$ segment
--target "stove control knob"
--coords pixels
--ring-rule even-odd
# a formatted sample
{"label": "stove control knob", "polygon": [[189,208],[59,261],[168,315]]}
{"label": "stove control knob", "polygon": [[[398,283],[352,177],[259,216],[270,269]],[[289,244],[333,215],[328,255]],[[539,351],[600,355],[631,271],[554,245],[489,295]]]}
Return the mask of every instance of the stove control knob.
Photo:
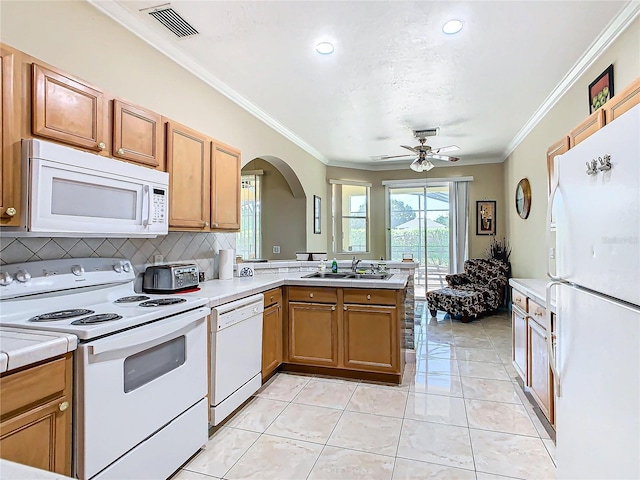
{"label": "stove control knob", "polygon": [[131,271],[131,266],[129,262],[123,262],[122,265],[124,271],[128,273],[129,272]]}
{"label": "stove control knob", "polygon": [[6,286],[12,283],[13,281],[13,277],[7,272],[3,272],[1,273],[0,274],[0,285],[2,286]]}
{"label": "stove control knob", "polygon": [[113,270],[117,273],[121,273],[122,271],[122,265],[119,263],[117,263],[113,265]]}
{"label": "stove control knob", "polygon": [[31,279],[31,275],[25,270],[18,270],[15,277],[17,281],[21,283],[25,283],[29,281]]}
{"label": "stove control knob", "polygon": [[83,269],[82,265],[74,265],[71,267],[71,271],[74,275],[78,276],[82,276],[85,272],[84,267]]}

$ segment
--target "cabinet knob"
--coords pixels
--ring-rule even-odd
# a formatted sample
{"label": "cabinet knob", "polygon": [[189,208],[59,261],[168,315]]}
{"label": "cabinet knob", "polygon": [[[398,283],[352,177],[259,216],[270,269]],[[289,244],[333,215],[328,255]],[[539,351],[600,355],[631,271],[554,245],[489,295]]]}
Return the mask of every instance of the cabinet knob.
{"label": "cabinet knob", "polygon": [[218,227],[218,223],[214,223],[213,225],[214,227]]}
{"label": "cabinet knob", "polygon": [[13,217],[17,212],[17,211],[14,207],[10,207],[6,209],[5,214],[6,216]]}
{"label": "cabinet knob", "polygon": [[345,311],[347,310],[347,306],[345,304],[343,307],[344,312]]}
{"label": "cabinet knob", "polygon": [[206,227],[210,226],[209,225],[209,222],[205,222],[204,225]]}
{"label": "cabinet knob", "polygon": [[98,147],[100,150],[104,150],[106,148],[106,144],[104,142],[100,142],[98,143]]}
{"label": "cabinet knob", "polygon": [[371,299],[371,295],[369,293],[367,296],[367,300],[370,300]]}
{"label": "cabinet knob", "polygon": [[312,298],[314,297],[314,293],[310,293],[309,295],[311,299]]}
{"label": "cabinet knob", "polygon": [[273,301],[274,300],[274,296],[270,296],[270,301]]}
{"label": "cabinet knob", "polygon": [[123,148],[119,148],[117,152],[118,154],[123,155],[125,153]]}
{"label": "cabinet knob", "polygon": [[332,311],[335,311],[336,310],[336,306],[334,305],[332,305],[331,308]]}
{"label": "cabinet knob", "polygon": [[59,410],[61,411],[65,411],[69,407],[69,403],[68,401],[64,401],[59,404]]}

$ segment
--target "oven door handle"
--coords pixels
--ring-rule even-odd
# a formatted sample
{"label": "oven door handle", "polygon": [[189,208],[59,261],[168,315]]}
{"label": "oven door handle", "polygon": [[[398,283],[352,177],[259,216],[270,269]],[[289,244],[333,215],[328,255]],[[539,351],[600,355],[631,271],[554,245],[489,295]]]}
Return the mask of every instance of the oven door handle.
{"label": "oven door handle", "polygon": [[153,347],[173,338],[177,338],[181,334],[193,328],[193,325],[205,321],[206,317],[209,313],[210,309],[204,307],[166,320],[171,320],[167,322],[160,321],[157,325],[151,324],[143,328],[132,329],[125,334],[110,337],[100,340],[89,346],[89,351],[91,355],[97,355],[120,350],[133,349],[140,351]]}

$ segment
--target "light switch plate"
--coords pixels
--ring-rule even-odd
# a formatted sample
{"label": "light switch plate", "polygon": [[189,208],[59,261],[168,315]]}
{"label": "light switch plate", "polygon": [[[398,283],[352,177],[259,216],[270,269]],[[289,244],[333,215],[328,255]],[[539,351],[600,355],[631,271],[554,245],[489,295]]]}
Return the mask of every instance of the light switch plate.
{"label": "light switch plate", "polygon": [[280,252],[280,247],[279,245],[275,245],[274,247],[273,245],[273,253],[275,254],[279,254]]}

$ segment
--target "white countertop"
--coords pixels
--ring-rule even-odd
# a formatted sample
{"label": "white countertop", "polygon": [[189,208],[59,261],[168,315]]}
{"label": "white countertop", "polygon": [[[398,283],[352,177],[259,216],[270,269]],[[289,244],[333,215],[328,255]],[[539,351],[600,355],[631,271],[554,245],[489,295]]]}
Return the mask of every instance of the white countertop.
{"label": "white countertop", "polygon": [[43,470],[36,468],[2,459],[0,459],[0,477],[4,480],[72,480],[71,477],[56,473]]}
{"label": "white countertop", "polygon": [[[520,278],[509,278],[509,283],[512,287],[535,301],[542,306],[545,306],[546,300],[546,285],[551,280]],[[555,299],[555,289],[551,289],[551,310],[554,311],[556,306]]]}
{"label": "white countertop", "polygon": [[12,327],[2,326],[0,330],[0,373],[12,370],[67,353],[77,348],[77,336],[69,334],[29,330]]}
{"label": "white countertop", "polygon": [[386,280],[364,280],[342,279],[312,278],[301,278],[314,272],[288,272],[273,274],[262,274],[251,277],[236,277],[226,280],[210,280],[199,284],[200,290],[186,295],[190,295],[209,298],[209,307],[213,307],[236,300],[274,288],[286,285],[315,286],[380,289],[391,289],[395,290],[404,289],[408,280],[408,275],[403,273],[393,273],[392,277]]}

